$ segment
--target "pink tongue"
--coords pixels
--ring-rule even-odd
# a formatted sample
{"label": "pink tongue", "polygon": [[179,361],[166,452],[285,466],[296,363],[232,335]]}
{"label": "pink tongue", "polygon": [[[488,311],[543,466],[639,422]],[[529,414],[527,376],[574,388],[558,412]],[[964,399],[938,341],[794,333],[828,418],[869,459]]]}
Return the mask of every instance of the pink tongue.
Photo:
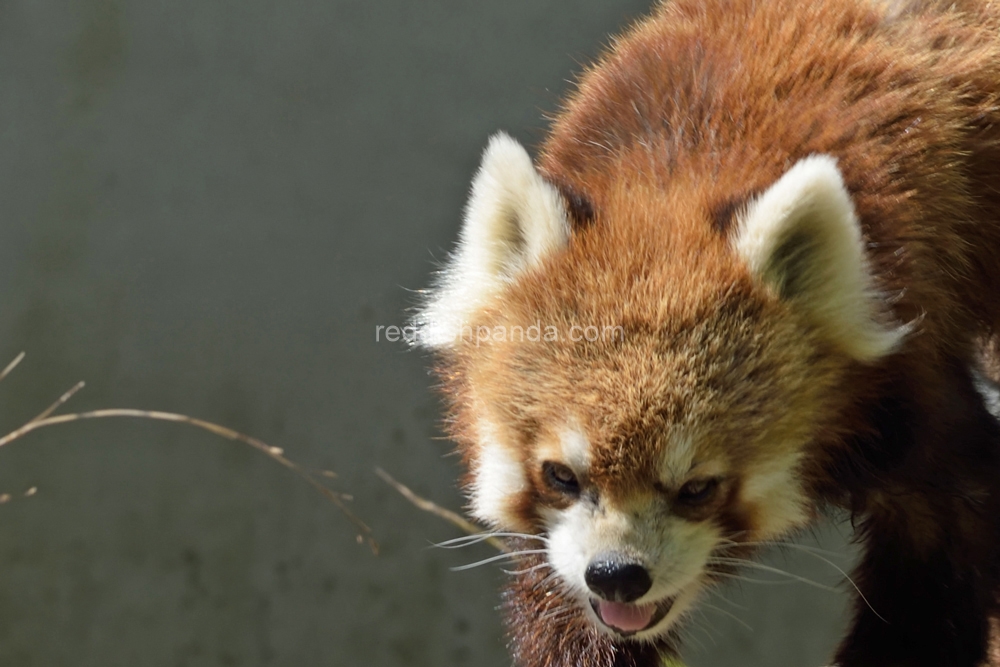
{"label": "pink tongue", "polygon": [[641,630],[648,626],[652,618],[656,608],[654,604],[638,605],[604,601],[600,601],[598,605],[601,618],[605,624],[626,632],[633,632]]}

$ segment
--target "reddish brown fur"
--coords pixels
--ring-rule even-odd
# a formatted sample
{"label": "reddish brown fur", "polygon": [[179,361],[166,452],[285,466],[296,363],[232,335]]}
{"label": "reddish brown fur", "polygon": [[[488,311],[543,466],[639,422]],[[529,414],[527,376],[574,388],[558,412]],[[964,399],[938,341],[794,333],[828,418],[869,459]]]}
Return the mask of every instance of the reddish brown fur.
{"label": "reddish brown fur", "polygon": [[[904,322],[923,315],[922,336],[912,346],[934,356],[953,351],[967,354],[970,330],[1000,322],[1000,277],[995,254],[1000,242],[1000,225],[976,223],[1000,218],[1000,195],[996,186],[1000,141],[996,96],[999,49],[997,16],[936,15],[888,22],[869,2],[800,3],[780,2],[672,2],[627,37],[583,78],[579,89],[555,123],[540,163],[551,179],[588,194],[598,217],[616,221],[614,226],[594,225],[594,233],[624,231],[615,210],[622,184],[646,183],[649,188],[628,202],[644,208],[637,217],[640,225],[659,219],[670,220],[670,234],[686,233],[711,246],[726,243],[707,222],[720,205],[764,190],[799,158],[820,152],[836,156],[871,244],[869,250],[887,291],[905,291],[895,309]],[[605,239],[619,250],[618,238]]]}
{"label": "reddish brown fur", "polygon": [[[576,225],[568,247],[520,279],[477,315],[477,326],[527,326],[539,320],[564,330],[576,323],[624,327],[624,340],[538,345],[459,345],[442,370],[452,407],[452,431],[469,465],[476,455],[476,422],[487,402],[506,442],[516,443],[523,461],[535,463],[534,443],[572,407],[592,440],[595,483],[612,497],[627,497],[653,485],[659,441],[681,427],[712,423],[711,443],[739,485],[739,471],[755,464],[756,446],[730,447],[732,442],[811,439],[805,474],[818,504],[828,501],[856,512],[867,535],[898,529],[893,546],[943,567],[994,562],[1000,533],[985,517],[1000,511],[996,485],[984,473],[997,457],[985,453],[982,465],[948,457],[981,447],[954,437],[956,427],[983,419],[966,377],[977,342],[992,337],[1000,326],[1000,13],[988,2],[969,2],[960,9],[940,9],[933,3],[894,15],[874,3],[848,0],[803,3],[799,0],[673,0],[630,31],[582,79],[541,150],[540,168],[567,196]],[[856,208],[879,287],[892,297],[891,310],[898,321],[918,324],[900,353],[867,368],[844,357],[810,322],[757,284],[732,247],[733,218],[749,199],[770,187],[796,160],[818,153],[835,156]],[[527,577],[513,581],[506,597],[514,652],[524,666],[614,665],[616,651],[639,664],[654,664],[648,649],[611,645],[575,615],[550,624],[536,619],[560,596]],[[726,506],[719,510],[734,533],[760,524],[763,508]],[[540,484],[536,481],[513,508],[525,525],[539,531]],[[962,495],[920,495],[939,476],[964,483]],[[872,665],[849,646],[839,656],[845,665]],[[862,583],[878,586],[874,567],[861,573]],[[726,331],[725,347],[714,348],[718,331]]]}
{"label": "reddish brown fur", "polygon": [[[508,618],[523,618],[542,619],[533,623],[511,623],[509,647],[516,664],[537,667],[567,667],[571,665],[598,665],[610,667],[654,667],[663,664],[659,656],[673,654],[673,648],[666,639],[654,645],[618,645],[607,635],[600,632],[578,614],[567,614],[565,601],[557,593],[553,594],[544,569],[539,568],[509,581],[503,596],[503,607]],[[525,568],[542,565],[543,558],[536,556],[524,558]],[[544,624],[544,629],[537,628],[538,623]]]}

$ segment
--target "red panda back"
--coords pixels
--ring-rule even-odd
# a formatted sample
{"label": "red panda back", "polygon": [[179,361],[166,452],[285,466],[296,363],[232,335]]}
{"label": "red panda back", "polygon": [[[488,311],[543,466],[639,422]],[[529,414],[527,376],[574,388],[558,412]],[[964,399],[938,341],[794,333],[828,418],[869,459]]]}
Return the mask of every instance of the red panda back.
{"label": "red panda back", "polygon": [[989,3],[974,3],[980,13],[891,14],[888,7],[869,2],[777,2],[671,2],[621,40],[583,79],[554,125],[539,162],[544,173],[568,192],[584,193],[598,216],[618,182],[651,181],[701,213],[684,219],[714,233],[731,233],[735,213],[802,157],[819,153],[835,156],[862,223],[870,256],[885,292],[900,295],[893,307],[902,322],[919,318],[935,343],[968,339],[964,332],[1000,322],[1000,286],[996,258],[1000,245],[1000,201],[994,184],[1000,180],[1000,116],[996,93],[1000,52],[1000,26],[995,8],[988,14]]}

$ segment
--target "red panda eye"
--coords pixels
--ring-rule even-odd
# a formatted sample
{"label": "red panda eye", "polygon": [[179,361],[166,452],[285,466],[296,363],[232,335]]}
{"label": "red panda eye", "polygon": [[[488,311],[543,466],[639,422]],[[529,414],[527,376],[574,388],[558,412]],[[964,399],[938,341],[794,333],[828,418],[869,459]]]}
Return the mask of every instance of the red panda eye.
{"label": "red panda eye", "polygon": [[719,478],[706,478],[702,479],[692,480],[683,485],[677,495],[677,501],[686,505],[698,505],[707,502],[713,498],[719,486],[720,482]]}
{"label": "red panda eye", "polygon": [[576,476],[571,469],[562,464],[549,461],[542,464],[542,469],[543,477],[547,485],[552,489],[563,494],[574,495],[578,495],[580,490],[579,482]]}

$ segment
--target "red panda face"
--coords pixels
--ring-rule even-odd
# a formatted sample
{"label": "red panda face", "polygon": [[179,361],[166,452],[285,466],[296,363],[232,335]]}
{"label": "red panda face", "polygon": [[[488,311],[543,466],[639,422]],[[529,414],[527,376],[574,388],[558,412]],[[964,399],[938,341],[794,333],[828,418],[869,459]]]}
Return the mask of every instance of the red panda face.
{"label": "red panda face", "polygon": [[[455,419],[472,426],[466,451],[470,472],[467,486],[474,515],[498,529],[544,535],[547,564],[562,590],[601,630],[642,640],[663,633],[687,613],[706,587],[732,569],[733,559],[745,555],[740,545],[774,539],[806,523],[814,512],[799,465],[819,425],[828,418],[822,391],[836,378],[836,368],[821,369],[813,377],[791,371],[808,351],[790,326],[786,336],[760,327],[769,307],[745,308],[734,295],[721,298],[703,325],[669,331],[670,320],[623,326],[614,340],[485,341],[456,352],[464,383]],[[744,332],[718,341],[707,334],[725,320],[727,330]],[[557,310],[539,310],[530,321],[557,321]],[[516,312],[532,298],[511,296],[509,312]],[[498,313],[491,328],[516,326]],[[619,310],[612,315],[626,321],[627,314]]]}
{"label": "red panda face", "polygon": [[418,319],[423,342],[443,353],[443,378],[452,403],[452,427],[469,469],[466,485],[473,515],[498,530],[541,535],[552,582],[599,628],[620,637],[649,640],[668,632],[713,582],[730,571],[749,546],[774,540],[807,523],[814,511],[804,465],[818,440],[837,436],[829,430],[841,410],[842,385],[852,364],[871,362],[891,352],[905,331],[883,325],[871,291],[856,219],[832,159],[806,158],[740,212],[735,234],[721,236],[706,223],[698,201],[679,191],[661,191],[631,177],[605,188],[592,225],[572,232],[562,195],[535,170],[524,150],[503,135],[492,141],[474,185],[458,252]]}

